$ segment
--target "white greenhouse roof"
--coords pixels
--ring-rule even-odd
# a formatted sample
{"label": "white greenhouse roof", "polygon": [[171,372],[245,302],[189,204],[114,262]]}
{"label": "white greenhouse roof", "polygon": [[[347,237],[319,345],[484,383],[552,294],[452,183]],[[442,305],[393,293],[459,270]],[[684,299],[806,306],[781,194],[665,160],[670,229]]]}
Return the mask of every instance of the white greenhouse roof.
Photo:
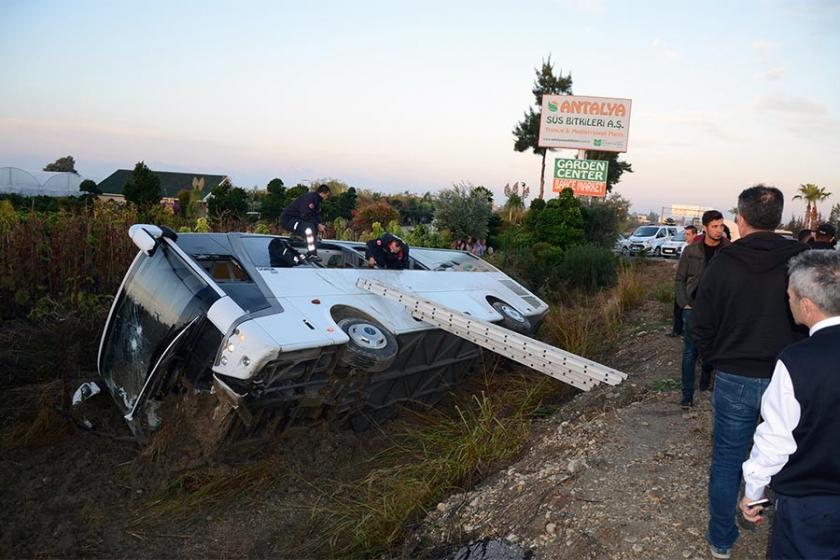
{"label": "white greenhouse roof", "polygon": [[31,171],[13,167],[0,167],[0,193],[14,193],[27,196],[78,196],[80,192],[79,186],[85,178],[75,173],[69,172],[57,172]]}

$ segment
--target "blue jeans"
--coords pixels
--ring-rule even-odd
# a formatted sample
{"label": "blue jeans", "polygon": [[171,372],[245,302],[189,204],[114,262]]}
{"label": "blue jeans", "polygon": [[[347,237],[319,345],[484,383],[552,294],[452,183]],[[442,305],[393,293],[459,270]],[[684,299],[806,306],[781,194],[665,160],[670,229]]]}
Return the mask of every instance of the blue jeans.
{"label": "blue jeans", "polygon": [[737,504],[742,474],[742,464],[746,459],[751,448],[760,410],[761,397],[769,383],[770,378],[752,378],[724,372],[717,370],[712,402],[714,417],[713,447],[709,485],[709,511],[710,515],[707,539],[715,548],[730,549],[740,534],[736,525]]}
{"label": "blue jeans", "polygon": [[[691,323],[692,309],[682,309],[684,341],[684,346],[682,360],[682,399],[683,403],[689,403],[693,401],[696,364],[698,354],[691,335]],[[701,363],[701,371],[700,388],[706,388],[709,386],[712,368],[704,363]]]}

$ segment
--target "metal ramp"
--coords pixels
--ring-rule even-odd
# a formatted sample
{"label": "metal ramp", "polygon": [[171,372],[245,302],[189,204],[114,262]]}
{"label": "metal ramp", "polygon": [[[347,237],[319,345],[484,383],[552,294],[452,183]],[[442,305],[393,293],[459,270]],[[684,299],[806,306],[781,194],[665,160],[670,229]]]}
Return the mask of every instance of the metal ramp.
{"label": "metal ramp", "polygon": [[616,386],[627,378],[627,374],[504,328],[489,322],[480,320],[445,306],[397,289],[379,281],[360,278],[357,282],[358,287],[372,293],[402,304],[409,310],[414,318],[423,321],[471,342],[580,389],[587,391],[601,382]]}

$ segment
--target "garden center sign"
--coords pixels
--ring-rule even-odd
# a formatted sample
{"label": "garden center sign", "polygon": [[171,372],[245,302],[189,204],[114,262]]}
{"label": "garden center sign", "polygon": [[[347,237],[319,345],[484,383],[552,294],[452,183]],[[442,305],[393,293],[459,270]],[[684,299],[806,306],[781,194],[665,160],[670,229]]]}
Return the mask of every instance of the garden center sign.
{"label": "garden center sign", "polygon": [[631,100],[610,98],[557,95],[544,95],[542,101],[538,146],[550,148],[565,148],[617,152],[626,152],[628,139],[631,104]]}
{"label": "garden center sign", "polygon": [[556,158],[554,168],[553,191],[560,192],[567,188],[571,188],[576,196],[605,197],[608,166],[608,161],[566,159]]}

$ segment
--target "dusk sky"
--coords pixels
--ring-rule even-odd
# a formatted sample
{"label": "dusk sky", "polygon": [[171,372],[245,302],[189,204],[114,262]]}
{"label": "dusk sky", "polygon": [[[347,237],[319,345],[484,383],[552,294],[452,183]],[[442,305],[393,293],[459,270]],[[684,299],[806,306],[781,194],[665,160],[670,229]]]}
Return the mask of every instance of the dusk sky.
{"label": "dusk sky", "polygon": [[633,99],[627,158],[636,173],[625,175],[616,190],[632,201],[634,210],[643,212],[672,204],[695,204],[730,209],[741,189],[759,182],[776,185],[786,193],[786,214],[802,214],[803,204],[789,201],[800,183],[816,183],[835,193],[821,209],[825,215],[840,196],[840,0],[711,2],[560,0],[527,2],[276,2],[152,1],[140,2],[1,0],[0,5],[0,165],[37,169],[63,155],[74,155],[80,173],[98,181],[143,159],[152,169],[228,174],[239,187],[261,186],[277,175],[289,185],[326,176],[383,192],[439,190],[463,180],[492,189],[502,203],[505,182],[526,181],[535,196],[539,180],[539,156],[514,152],[512,130],[532,101],[533,70],[548,54],[562,72],[572,72],[575,94]]}

